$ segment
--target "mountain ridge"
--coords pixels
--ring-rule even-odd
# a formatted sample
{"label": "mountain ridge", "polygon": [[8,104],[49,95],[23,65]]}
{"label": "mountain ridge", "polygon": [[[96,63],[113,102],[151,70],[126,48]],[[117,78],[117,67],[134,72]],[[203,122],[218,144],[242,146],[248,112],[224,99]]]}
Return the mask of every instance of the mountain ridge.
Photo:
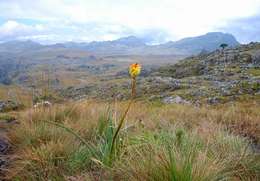
{"label": "mountain ridge", "polygon": [[156,45],[149,45],[141,38],[133,36],[123,37],[115,40],[107,41],[103,41],[81,42],[79,43],[75,42],[71,42],[59,43],[48,45],[43,45],[39,43],[30,40],[24,41],[17,41],[5,42],[0,44],[0,51],[8,51],[12,50],[12,46],[15,46],[15,50],[20,51],[32,50],[44,48],[48,47],[51,48],[57,48],[78,49],[90,52],[94,54],[109,55],[140,55],[144,54],[149,55],[168,55],[173,54],[180,55],[188,55],[197,54],[201,52],[202,50],[211,51],[218,49],[220,44],[225,43],[232,47],[240,44],[232,34],[225,33],[219,32],[210,32],[203,35],[193,37],[189,37],[181,39],[177,41],[168,41],[168,42]]}

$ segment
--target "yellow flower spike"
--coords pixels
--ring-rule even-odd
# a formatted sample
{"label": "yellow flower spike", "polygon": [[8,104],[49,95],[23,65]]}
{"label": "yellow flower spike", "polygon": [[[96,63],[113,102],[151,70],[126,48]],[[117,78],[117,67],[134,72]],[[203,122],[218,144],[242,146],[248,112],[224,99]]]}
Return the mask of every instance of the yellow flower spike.
{"label": "yellow flower spike", "polygon": [[129,112],[130,108],[133,103],[136,96],[136,77],[140,74],[141,70],[141,65],[137,63],[136,63],[129,65],[129,73],[131,77],[132,82],[131,91],[132,89],[131,100],[128,105],[128,106],[125,111],[122,117],[119,122],[118,126],[113,137],[110,152],[110,160],[112,157],[112,153],[113,155],[114,149],[115,141],[123,124],[128,112]]}
{"label": "yellow flower spike", "polygon": [[141,65],[137,63],[133,63],[135,64],[131,64],[129,68],[129,73],[132,78],[134,78],[140,74],[141,70]]}

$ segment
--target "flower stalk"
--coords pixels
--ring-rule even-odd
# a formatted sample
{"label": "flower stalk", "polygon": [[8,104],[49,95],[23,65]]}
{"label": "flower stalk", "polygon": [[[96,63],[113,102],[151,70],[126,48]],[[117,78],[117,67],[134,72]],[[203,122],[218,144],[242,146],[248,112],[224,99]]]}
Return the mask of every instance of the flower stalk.
{"label": "flower stalk", "polygon": [[131,77],[131,99],[125,111],[120,120],[117,128],[113,137],[112,142],[110,153],[110,157],[112,156],[114,149],[115,142],[120,130],[122,127],[125,119],[136,96],[136,77],[140,74],[141,68],[140,64],[136,63],[131,65],[130,65],[129,69],[129,73]]}

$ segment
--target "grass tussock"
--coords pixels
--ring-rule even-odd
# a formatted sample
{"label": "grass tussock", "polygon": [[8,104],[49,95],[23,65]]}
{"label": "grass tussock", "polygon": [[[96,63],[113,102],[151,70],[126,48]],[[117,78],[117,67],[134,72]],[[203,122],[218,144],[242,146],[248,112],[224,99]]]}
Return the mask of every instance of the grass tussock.
{"label": "grass tussock", "polygon": [[30,107],[32,104],[32,93],[25,90],[18,86],[13,85],[11,86],[6,86],[0,85],[0,100],[11,100],[15,102],[26,107]]}
{"label": "grass tussock", "polygon": [[178,105],[162,105],[139,102],[134,103],[125,119],[125,123],[115,141],[115,148],[111,155],[111,148],[115,132],[121,116],[127,106],[127,102],[118,102],[108,105],[104,103],[93,102],[89,101],[75,104],[59,105],[48,108],[30,110],[23,112],[19,117],[20,122],[10,134],[11,141],[16,146],[18,158],[10,167],[8,177],[14,180],[167,180],[180,181],[203,180],[260,180],[260,155],[253,151],[251,145],[259,140],[259,124],[260,118],[259,105],[250,106],[246,104],[225,105],[221,107],[205,107],[197,108],[192,106]]}

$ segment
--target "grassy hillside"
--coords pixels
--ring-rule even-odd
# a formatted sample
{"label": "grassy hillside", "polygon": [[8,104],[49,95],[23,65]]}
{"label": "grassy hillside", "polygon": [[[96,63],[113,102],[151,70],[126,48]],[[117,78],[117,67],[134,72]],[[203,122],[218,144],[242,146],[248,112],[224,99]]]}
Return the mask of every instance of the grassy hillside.
{"label": "grassy hillside", "polygon": [[[260,118],[259,105],[254,103],[227,105],[216,107],[206,107],[197,108],[192,106],[178,105],[161,105],[144,102],[136,102],[132,107],[126,119],[126,123],[123,127],[116,142],[116,150],[110,159],[109,154],[109,149],[114,131],[119,119],[127,105],[127,102],[115,102],[111,104],[93,101],[86,101],[40,109],[21,112],[19,116],[20,124],[13,127],[9,136],[16,149],[16,158],[9,168],[7,177],[16,180],[259,180],[260,166],[259,153],[253,145],[259,140],[260,136],[259,122]],[[70,132],[71,130],[86,141],[82,141]]]}

